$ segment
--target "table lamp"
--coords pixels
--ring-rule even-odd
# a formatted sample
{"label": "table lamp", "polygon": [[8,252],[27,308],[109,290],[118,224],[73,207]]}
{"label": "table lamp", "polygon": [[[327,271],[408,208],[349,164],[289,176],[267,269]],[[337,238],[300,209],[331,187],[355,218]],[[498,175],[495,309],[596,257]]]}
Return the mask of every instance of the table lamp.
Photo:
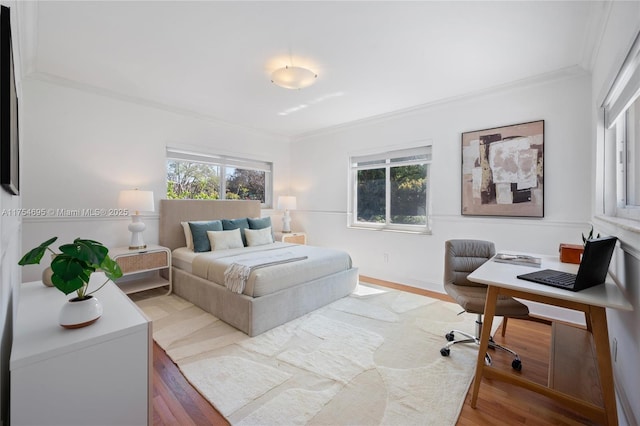
{"label": "table lamp", "polygon": [[296,210],[297,206],[296,196],[278,196],[278,210],[285,210],[282,220],[283,224],[282,231],[284,233],[291,233],[290,225],[291,219],[289,212],[291,210]]}
{"label": "table lamp", "polygon": [[153,191],[143,191],[136,189],[132,190],[124,190],[120,192],[118,203],[119,208],[128,209],[132,216],[132,223],[129,224],[128,228],[131,233],[131,237],[129,249],[143,249],[147,247],[143,239],[143,232],[147,226],[141,221],[140,212],[145,211],[150,212],[154,211]]}

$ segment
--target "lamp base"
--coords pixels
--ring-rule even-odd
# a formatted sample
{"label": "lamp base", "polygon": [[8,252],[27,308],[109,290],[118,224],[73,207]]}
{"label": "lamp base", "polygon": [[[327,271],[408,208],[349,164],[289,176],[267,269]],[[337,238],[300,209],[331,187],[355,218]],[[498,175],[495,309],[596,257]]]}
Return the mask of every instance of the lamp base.
{"label": "lamp base", "polygon": [[281,233],[290,233],[291,231],[290,225],[291,219],[288,208],[286,209],[283,216],[282,220],[283,224]]}
{"label": "lamp base", "polygon": [[147,247],[143,239],[143,232],[146,228],[145,224],[141,220],[140,216],[135,213],[132,217],[132,223],[129,224],[128,228],[131,233],[131,237],[129,247],[130,250],[134,250],[143,249]]}

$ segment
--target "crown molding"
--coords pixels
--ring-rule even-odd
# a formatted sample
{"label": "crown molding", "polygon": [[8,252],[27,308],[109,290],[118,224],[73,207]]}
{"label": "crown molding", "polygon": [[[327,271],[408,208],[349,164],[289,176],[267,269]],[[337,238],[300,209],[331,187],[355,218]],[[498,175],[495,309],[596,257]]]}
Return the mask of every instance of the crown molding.
{"label": "crown molding", "polygon": [[298,134],[291,137],[291,143],[299,142],[309,138],[332,134],[341,131],[393,119],[412,114],[420,113],[454,103],[463,102],[493,96],[511,91],[568,79],[589,75],[589,71],[578,65],[568,67],[531,77],[525,78],[456,96],[441,99],[407,108],[372,116],[317,130]]}
{"label": "crown molding", "polygon": [[18,1],[13,4],[15,4],[15,13],[17,24],[16,30],[18,35],[17,39],[20,56],[20,61],[21,79],[36,71],[36,65],[38,33],[38,1]]}
{"label": "crown molding", "polygon": [[257,136],[275,139],[279,139],[285,142],[289,142],[289,136],[287,135],[268,131],[236,123],[223,120],[209,115],[185,108],[178,107],[148,99],[129,95],[57,76],[48,73],[38,72],[34,72],[26,76],[26,80],[40,81],[51,84],[65,87],[92,94],[106,97],[121,101],[159,110],[189,117],[200,120],[211,122],[218,126],[230,128],[252,134]]}
{"label": "crown molding", "polygon": [[592,2],[589,20],[585,28],[585,32],[583,36],[582,57],[580,64],[586,70],[592,71],[599,53],[606,28],[610,15],[612,7],[612,2],[608,1],[602,2]]}

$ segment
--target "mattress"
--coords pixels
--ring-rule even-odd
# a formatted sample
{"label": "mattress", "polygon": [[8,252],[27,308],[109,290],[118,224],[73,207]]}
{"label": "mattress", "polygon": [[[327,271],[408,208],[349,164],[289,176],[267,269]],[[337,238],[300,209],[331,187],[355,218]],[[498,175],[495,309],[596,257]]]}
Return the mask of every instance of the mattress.
{"label": "mattress", "polygon": [[276,242],[267,245],[201,253],[195,253],[185,248],[174,249],[173,265],[195,275],[220,285],[224,286],[224,272],[230,264],[240,261],[253,253],[257,255],[268,253],[288,253],[296,257],[307,257],[302,260],[255,269],[251,272],[245,286],[243,294],[253,297],[258,297],[273,293],[299,284],[351,269],[352,265],[350,256],[345,252],[334,249],[319,247]]}
{"label": "mattress", "polygon": [[201,253],[197,253],[192,250],[186,247],[182,247],[176,249],[172,251],[172,266],[176,267],[189,273],[192,273],[192,263],[195,257],[196,257]]}

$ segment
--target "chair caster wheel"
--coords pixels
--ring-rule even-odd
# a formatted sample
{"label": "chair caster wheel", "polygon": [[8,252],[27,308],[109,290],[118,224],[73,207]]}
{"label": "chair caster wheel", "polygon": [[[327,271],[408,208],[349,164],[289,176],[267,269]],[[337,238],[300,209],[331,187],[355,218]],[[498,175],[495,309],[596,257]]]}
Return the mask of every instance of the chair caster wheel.
{"label": "chair caster wheel", "polygon": [[443,357],[446,357],[450,355],[450,349],[448,348],[441,348],[440,352]]}
{"label": "chair caster wheel", "polygon": [[514,359],[512,363],[512,368],[517,371],[521,371],[522,369],[522,365],[521,360],[518,359]]}
{"label": "chair caster wheel", "polygon": [[454,334],[455,333],[451,332],[445,335],[446,340],[450,342],[454,340]]}

